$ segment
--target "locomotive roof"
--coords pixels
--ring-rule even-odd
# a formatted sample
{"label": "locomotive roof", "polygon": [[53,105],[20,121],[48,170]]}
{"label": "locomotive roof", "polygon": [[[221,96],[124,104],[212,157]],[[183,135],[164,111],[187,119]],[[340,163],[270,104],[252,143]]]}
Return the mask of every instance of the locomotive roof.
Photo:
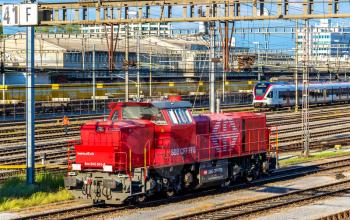
{"label": "locomotive roof", "polygon": [[[309,85],[312,86],[350,86],[350,82],[309,82]],[[282,82],[260,82],[262,83],[258,83],[255,85],[260,85],[264,84],[265,85],[282,86],[292,86],[296,85],[294,83]]]}
{"label": "locomotive roof", "polygon": [[168,101],[164,100],[166,101],[154,101],[150,103],[148,102],[116,102],[118,103],[113,102],[109,104],[110,108],[112,109],[117,106],[150,106],[152,105],[157,108],[161,109],[180,108],[192,108],[192,104],[190,102],[186,101],[178,101],[174,102]]}
{"label": "locomotive roof", "polygon": [[192,108],[192,104],[190,102],[186,101],[178,101],[174,102],[166,101],[155,101],[151,103],[153,104],[152,105],[160,109],[164,109],[179,108]]}
{"label": "locomotive roof", "polygon": [[[339,82],[335,83],[310,83],[309,86],[310,89],[324,89],[341,88],[348,88],[350,87],[350,83],[342,82]],[[281,85],[276,85],[272,84],[273,88],[284,89],[295,89],[295,85],[291,84]],[[298,89],[300,89],[302,88],[302,84],[301,83],[298,85]]]}
{"label": "locomotive roof", "polygon": [[[309,89],[323,89],[342,88],[350,88],[350,82],[311,82],[309,85]],[[266,86],[271,85],[273,89],[282,90],[295,90],[295,84],[281,83],[270,83],[267,82],[263,83],[259,83],[255,85],[262,85],[262,84]],[[302,89],[302,83],[300,83],[299,82],[298,89]]]}

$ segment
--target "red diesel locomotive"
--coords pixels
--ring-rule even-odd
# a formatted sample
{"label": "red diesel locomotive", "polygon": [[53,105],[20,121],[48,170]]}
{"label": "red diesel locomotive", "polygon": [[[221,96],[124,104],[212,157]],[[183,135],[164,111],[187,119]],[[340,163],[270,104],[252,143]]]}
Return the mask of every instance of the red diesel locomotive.
{"label": "red diesel locomotive", "polygon": [[266,125],[266,115],[259,113],[227,113],[192,115],[191,110],[192,105],[188,102],[174,100],[176,101],[158,101],[147,103],[128,102],[110,103],[111,112],[108,119],[104,121],[89,121],[81,127],[81,138],[80,143],[75,145],[75,161],[71,166],[71,170],[65,178],[65,187],[69,189],[76,198],[87,199],[97,202],[103,202],[111,204],[123,203],[128,200],[135,200],[142,201],[149,196],[159,193],[164,193],[171,196],[179,192],[208,186],[230,184],[238,178],[243,177],[250,181],[271,169],[272,159],[269,155],[269,129]]}

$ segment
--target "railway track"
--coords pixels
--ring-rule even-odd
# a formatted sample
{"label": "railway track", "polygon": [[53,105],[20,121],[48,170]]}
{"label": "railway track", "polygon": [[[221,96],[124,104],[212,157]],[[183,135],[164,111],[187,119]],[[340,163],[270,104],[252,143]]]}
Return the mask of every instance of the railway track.
{"label": "railway track", "polygon": [[[68,134],[66,135],[64,131],[55,133],[56,132],[50,133],[46,131],[42,133],[44,134],[37,135],[35,136],[35,140],[38,141],[44,141],[50,139],[62,139],[62,137],[70,138],[71,137],[75,137],[79,136],[80,132],[79,126],[72,131],[72,128],[70,128],[70,130]],[[14,137],[8,138],[3,138],[0,140],[0,144],[3,146],[8,146],[12,144],[25,143],[26,139],[25,135],[24,137],[20,137],[12,138]]]}
{"label": "railway track", "polygon": [[[41,142],[36,144],[36,151],[39,152],[45,150],[61,148],[66,148],[67,146],[67,145],[66,141],[71,140],[67,138],[65,142],[59,141],[49,141]],[[12,155],[24,153],[26,152],[26,148],[25,144],[20,146],[6,147],[0,148],[0,157],[3,158]]]}
{"label": "railway track", "polygon": [[181,216],[167,219],[169,220],[192,219],[206,219],[217,220],[237,218],[242,218],[247,216],[253,214],[278,208],[284,207],[303,202],[318,199],[322,197],[333,195],[338,193],[342,193],[346,192],[350,190],[350,180],[343,181],[310,188],[296,191],[280,195],[265,198],[238,204],[236,205],[229,205],[208,210],[196,213]]}
{"label": "railway track", "polygon": [[[314,129],[332,126],[335,124],[338,125],[346,125],[350,123],[350,117],[346,117],[348,118],[344,118],[337,120],[332,120],[314,121],[310,122],[309,127],[310,129]],[[300,131],[300,125],[298,124],[293,124],[289,126],[282,126],[278,127],[279,132],[278,130],[279,135],[286,134],[293,132],[297,132]],[[274,132],[273,133],[274,135]]]}
{"label": "railway track", "polygon": [[[25,140],[25,126],[23,122],[19,122],[15,123],[1,123],[0,128],[0,139],[3,139],[2,143],[13,143]],[[56,118],[49,120],[38,120],[36,127],[36,134],[38,138],[44,138],[40,136],[54,135],[59,133],[63,133],[63,129],[61,125],[57,120],[60,120]],[[299,114],[291,113],[286,114],[288,115],[275,117],[275,115],[268,115],[268,123],[273,124],[279,126],[286,124],[294,124],[300,121]],[[70,130],[73,132],[78,131],[80,126],[87,120],[94,119],[103,118],[103,116],[85,116],[73,118],[71,119],[71,123]],[[350,111],[349,113],[350,106],[344,110],[346,112],[340,112],[343,114],[338,114],[338,116],[333,115],[332,118],[337,118],[344,117],[346,114],[350,116]],[[319,120],[323,118],[329,119],[329,114],[324,114],[315,118],[311,116],[310,120]],[[228,111],[241,110],[242,107],[234,108],[231,107],[226,109]],[[289,118],[289,120],[285,118]]]}
{"label": "railway track", "polygon": [[[273,182],[282,181],[315,173],[339,169],[350,166],[350,157],[343,158],[328,162],[320,163],[319,164],[305,167],[298,167],[283,169],[277,171],[268,177],[257,180],[248,185],[249,184],[239,184],[228,188],[231,190],[236,189],[245,189],[251,187],[255,187],[264,184]],[[79,219],[91,217],[96,218],[103,218],[103,215],[129,209],[134,209],[135,205],[106,206],[103,206],[83,205],[85,206],[80,206],[57,210],[50,211],[38,214],[29,215],[16,218],[17,220],[34,219],[58,219],[63,220],[70,219]],[[213,188],[205,190],[197,191],[190,194],[180,195],[170,199],[160,199],[148,202],[136,207],[147,207],[185,200],[209,195],[214,195],[222,191],[222,189]],[[347,184],[350,189],[350,179]]]}
{"label": "railway track", "polygon": [[[25,124],[21,123],[15,123],[4,126],[1,122],[0,130],[0,134],[4,135],[5,134],[9,135],[13,134],[18,135],[25,135]],[[54,119],[50,120],[47,120],[44,122],[41,121],[41,123],[36,123],[36,131],[41,131],[41,130],[49,128],[54,129],[58,129],[62,128],[62,119]],[[71,125],[69,126],[79,126],[86,121],[91,120],[97,119],[101,119],[105,116],[101,116],[74,118],[70,119]]]}
{"label": "railway track", "polygon": [[[301,122],[301,115],[293,115],[293,117],[289,117],[288,115],[283,119],[276,119],[272,116],[274,115],[267,115],[267,124],[274,126],[286,126],[294,124],[300,124]],[[350,115],[349,109],[345,110],[341,112],[332,112],[320,113],[314,114],[310,116],[310,122],[315,121],[321,121],[333,119],[340,119],[344,117],[349,117]]]}
{"label": "railway track", "polygon": [[100,215],[114,212],[128,208],[132,208],[132,206],[128,206],[128,207],[122,205],[120,206],[115,207],[111,206],[107,206],[81,205],[83,206],[74,207],[58,211],[51,211],[38,214],[20,218],[16,218],[17,220],[34,219],[48,219],[65,220],[78,219],[90,217],[97,215]]}
{"label": "railway track", "polygon": [[[310,141],[311,149],[326,148],[326,146],[330,146],[333,144],[346,143],[350,142],[350,127],[349,123],[345,124],[341,124],[333,125],[327,124],[323,127],[319,128],[311,128],[311,139]],[[45,144],[38,144],[36,155],[36,161],[40,162],[43,153],[47,154],[46,155],[46,160],[59,160],[64,161],[67,157],[67,142],[66,138],[64,141],[49,142]],[[2,156],[0,160],[0,165],[12,165],[21,164],[25,163],[25,145],[20,147],[4,148],[0,151],[0,156]],[[279,137],[279,151],[282,152],[296,151],[301,149],[302,145],[301,132],[299,131],[287,133],[289,132],[282,133]],[[77,134],[76,136],[71,136],[71,139],[75,139],[79,138]],[[343,134],[340,137],[339,134]],[[71,155],[73,158],[74,154]],[[59,134],[56,136],[60,136]]]}
{"label": "railway track", "polygon": [[[37,161],[39,161],[42,153],[46,153],[47,159],[51,158],[52,159],[62,159],[66,158],[66,142],[67,138],[72,139],[79,139],[79,128],[83,121],[78,121],[79,118],[75,119],[77,124],[72,126],[68,136],[65,136],[61,128],[57,128],[57,122],[42,124],[40,130],[38,128],[37,131],[42,134],[36,137],[41,141],[37,143],[38,147]],[[350,117],[346,117],[341,121],[333,119],[334,120],[329,119],[322,121],[313,121],[311,117],[311,144],[313,148],[317,148],[317,145],[322,145],[323,148],[324,143],[330,142],[330,144],[337,143],[336,141],[348,142],[350,140],[350,136],[339,136],[339,134],[347,134],[346,130],[349,130],[347,121],[350,120]],[[0,156],[2,156],[2,160],[0,160],[0,164],[8,164],[6,165],[14,164],[25,163],[24,157],[25,147],[24,137],[20,137],[12,138],[12,140],[21,140],[21,142],[12,141],[8,139],[2,140]],[[288,126],[286,125],[280,127],[279,132],[279,145],[281,151],[291,151],[300,150],[302,142],[298,124],[292,124]],[[339,107],[342,111],[349,110],[350,106],[348,107]],[[83,116],[83,120],[94,119],[95,117],[89,117]],[[329,114],[327,109],[327,112],[328,117],[333,117],[334,115]],[[325,114],[325,110],[320,111],[316,110]],[[48,142],[43,145],[42,142]],[[290,114],[286,116],[290,118]]]}
{"label": "railway track", "polygon": [[[333,118],[340,118],[344,116],[349,116],[350,112],[349,114],[350,105],[346,105],[346,106],[331,108],[315,109],[311,109],[310,112],[310,120],[323,120]],[[274,112],[267,112],[267,120],[269,124],[272,124],[280,126],[285,125],[301,123],[301,112],[282,112],[278,113]]]}
{"label": "railway track", "polygon": [[[66,161],[67,155],[67,141],[72,140],[76,140],[74,139],[76,138],[72,137],[70,138],[65,138],[64,141],[60,140],[54,140],[50,141],[40,142],[36,144],[36,161],[40,161],[45,153],[46,160],[49,160],[52,151],[61,153],[65,154],[60,158],[57,159],[65,159]],[[21,145],[23,146],[17,146],[2,148],[0,148],[0,165],[9,165],[20,164],[25,163],[25,157],[26,149],[25,145]]]}
{"label": "railway track", "polygon": [[[350,106],[336,106],[333,110],[333,106],[328,108],[316,109],[312,110],[311,123],[311,141],[310,145],[311,149],[325,148],[333,144],[346,143],[350,142],[350,128],[347,123],[350,117],[346,117],[349,113]],[[72,118],[69,135],[65,136],[62,127],[57,128],[57,119],[47,120],[39,120],[37,126],[37,138],[41,139],[37,142],[36,162],[40,162],[43,154],[45,153],[47,161],[52,161],[66,163],[67,154],[66,143],[67,139],[79,139],[79,128],[84,121],[103,117],[94,115],[92,116],[85,116]],[[3,123],[0,124],[0,165],[11,165],[24,164],[25,160],[24,123],[10,123],[7,127],[3,127]],[[300,113],[288,112],[283,113],[281,111],[279,114],[269,113],[267,117],[269,121],[274,121],[280,125],[279,132],[279,151],[299,151],[302,147],[301,134],[299,130],[298,124],[292,124],[300,121]],[[5,174],[1,175],[4,179],[12,174],[16,175],[19,171],[6,171]],[[2,139],[7,135],[15,135],[11,138],[7,139]],[[282,125],[289,122],[293,123],[289,125]],[[239,110],[242,106],[240,106],[235,110]]]}
{"label": "railway track", "polygon": [[[334,134],[345,133],[350,131],[350,124],[348,123],[344,124],[340,123],[339,125],[337,121],[336,121],[332,123],[328,123],[324,126],[317,127],[319,126],[317,126],[310,129],[310,131],[311,139],[315,137]],[[298,130],[296,131],[288,131],[288,130],[283,132],[283,133],[279,135],[279,141],[282,142],[288,141],[289,142],[297,141],[301,139],[302,131]]]}
{"label": "railway track", "polygon": [[316,219],[314,220],[345,220],[350,219],[350,210],[345,210],[347,211],[338,212],[340,213],[333,214],[326,216]]}
{"label": "railway track", "polygon": [[[71,116],[70,119],[71,122],[82,120],[86,120],[98,118],[102,118],[104,115],[99,114],[99,115],[94,114],[92,115],[85,115]],[[5,122],[7,121],[2,121],[0,124],[0,130],[4,128],[12,127],[25,126],[25,121],[13,121]],[[62,120],[62,117],[53,117],[49,119],[36,119],[35,121],[36,125],[46,125],[52,123],[56,123],[58,119],[59,120]]]}

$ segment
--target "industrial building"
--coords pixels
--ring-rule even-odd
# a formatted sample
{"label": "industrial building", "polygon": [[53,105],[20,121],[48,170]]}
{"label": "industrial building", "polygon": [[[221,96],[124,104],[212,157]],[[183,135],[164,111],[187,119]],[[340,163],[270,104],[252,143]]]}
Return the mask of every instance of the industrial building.
{"label": "industrial building", "polygon": [[[340,24],[333,25],[329,19],[320,19],[319,23],[313,26],[309,26],[307,41],[309,53],[309,60],[319,60],[330,59],[334,61],[336,59],[344,59],[349,56],[350,48],[350,28],[342,28]],[[303,31],[298,34],[297,44],[298,54],[301,57],[304,53],[302,44],[303,42],[304,35]]]}
{"label": "industrial building", "polygon": [[[75,69],[92,70],[92,54],[94,47],[96,54],[96,69],[103,70],[109,70],[109,50],[110,43],[108,38],[103,34],[37,34],[35,38],[35,67],[38,69]],[[161,38],[154,36],[141,38],[139,42],[140,60],[141,68],[148,68],[151,64],[154,71],[161,70],[176,70],[185,74],[189,73],[193,75],[197,68],[202,68],[205,63],[203,57],[208,49],[206,41],[197,37],[182,39]],[[26,63],[25,55],[26,47],[26,35],[22,33],[8,36],[5,40],[5,50],[4,62],[6,67],[24,67]],[[126,39],[123,37],[115,37],[113,53],[114,54],[113,65],[113,69],[118,70],[122,70],[125,64]],[[128,38],[129,63],[130,67],[135,66],[138,44],[135,38]],[[195,60],[199,60],[203,64],[198,64]]]}
{"label": "industrial building", "polygon": [[129,30],[129,36],[132,37],[136,36],[138,34],[141,36],[158,36],[167,37],[171,36],[171,23],[167,23],[161,22],[163,23],[151,23],[133,24],[129,24],[127,25],[123,24],[111,26],[102,25],[93,25],[95,26],[87,25],[82,25],[80,29],[82,34],[103,33],[111,33],[113,26],[113,33],[117,33],[121,36],[125,36],[126,34],[126,28],[130,29]]}

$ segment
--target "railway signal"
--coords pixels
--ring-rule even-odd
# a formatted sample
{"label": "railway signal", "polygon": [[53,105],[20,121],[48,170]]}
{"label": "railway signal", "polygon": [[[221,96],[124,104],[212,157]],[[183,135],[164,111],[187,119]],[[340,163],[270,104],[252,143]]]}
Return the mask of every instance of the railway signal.
{"label": "railway signal", "polygon": [[29,4],[6,4],[2,6],[2,25],[5,26],[27,26],[38,25],[38,6],[37,4],[29,3],[32,1],[28,1]]}

